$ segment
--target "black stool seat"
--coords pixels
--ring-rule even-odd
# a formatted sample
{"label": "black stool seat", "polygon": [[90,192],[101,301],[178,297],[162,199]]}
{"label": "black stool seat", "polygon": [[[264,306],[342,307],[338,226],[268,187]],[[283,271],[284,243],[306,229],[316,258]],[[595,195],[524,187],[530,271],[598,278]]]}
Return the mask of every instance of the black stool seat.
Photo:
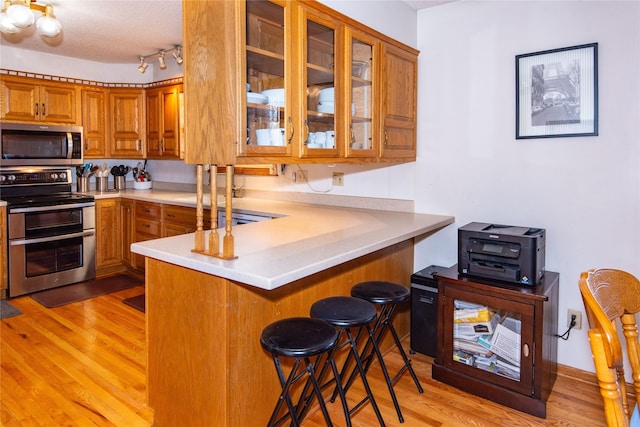
{"label": "black stool seat", "polygon": [[337,296],[323,299],[313,304],[310,311],[311,317],[325,320],[335,326],[340,327],[357,327],[371,323],[375,318],[377,314],[375,307],[370,303],[362,299],[344,296]]}
{"label": "black stool seat", "polygon": [[366,300],[375,304],[387,304],[404,302],[410,298],[410,293],[409,289],[401,285],[383,281],[370,281],[366,282],[362,282],[352,287],[351,292],[352,296]]}
{"label": "black stool seat", "polygon": [[[400,422],[405,422],[393,387],[405,371],[409,372],[419,392],[423,394],[423,389],[403,348],[398,334],[393,325],[391,319],[398,304],[410,299],[410,291],[407,287],[386,281],[367,281],[354,285],[351,290],[351,295],[380,306],[380,312],[369,338],[366,343],[361,356],[365,364],[365,372],[369,370],[374,354],[378,354],[382,371]],[[379,344],[387,331],[391,332],[396,346],[404,362],[399,371],[391,378],[385,363],[381,359],[379,355]],[[348,390],[355,375],[352,373],[344,389]]]}
{"label": "black stool seat", "polygon": [[335,344],[337,337],[337,332],[333,326],[327,322],[320,319],[314,319],[302,317],[296,317],[279,320],[269,325],[262,331],[261,338],[261,343],[264,348],[271,353],[287,357],[309,357],[317,355],[331,349]]}
{"label": "black stool seat", "polygon": [[[358,344],[364,331],[369,337],[372,333],[370,325],[377,316],[377,310],[373,304],[363,299],[345,296],[327,297],[316,302],[311,306],[310,313],[311,317],[321,319],[330,323],[338,329],[339,339],[333,354],[345,347],[349,346],[349,351],[340,374],[334,376],[336,385],[331,398],[332,403],[338,394],[341,399],[345,415],[347,426],[351,426],[351,415],[357,411],[369,400],[381,426],[385,426],[383,419],[368,382],[364,366],[359,353]],[[367,396],[349,410],[343,386],[344,379],[352,357],[356,364],[349,379],[350,384],[357,374],[360,376]],[[322,388],[332,384],[333,380],[322,383],[325,374],[327,370],[326,363],[319,376]],[[355,337],[350,328],[357,328],[358,332]],[[340,339],[343,335],[347,337],[344,341]],[[381,361],[382,355],[378,352]]]}
{"label": "black stool seat", "polygon": [[[263,348],[270,352],[275,366],[282,389],[267,426],[271,427],[280,426],[287,418],[291,420],[290,424],[295,427],[299,427],[313,398],[317,398],[327,426],[333,426],[326,407],[316,372],[321,360],[326,352],[328,363],[332,368],[335,378],[338,374],[331,352],[335,347],[338,340],[338,333],[333,325],[323,320],[303,317],[294,317],[276,321],[264,328],[261,334],[260,341]],[[291,390],[295,383],[306,378],[303,391],[299,398],[298,403],[294,405]],[[279,357],[289,357],[296,358],[287,377]],[[288,410],[281,416],[281,410],[284,403]]]}

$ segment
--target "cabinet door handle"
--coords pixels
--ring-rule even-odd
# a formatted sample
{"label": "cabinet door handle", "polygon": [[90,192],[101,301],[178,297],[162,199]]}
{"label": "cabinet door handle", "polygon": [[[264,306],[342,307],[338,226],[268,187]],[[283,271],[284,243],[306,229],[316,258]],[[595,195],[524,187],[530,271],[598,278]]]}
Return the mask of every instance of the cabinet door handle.
{"label": "cabinet door handle", "polygon": [[288,144],[291,144],[292,140],[294,136],[295,130],[293,122],[290,116],[289,116],[287,120],[290,126],[290,135],[287,140],[288,140]]}
{"label": "cabinet door handle", "polygon": [[526,358],[528,358],[530,354],[530,348],[528,344],[526,342],[523,346],[522,351],[523,356]]}
{"label": "cabinet door handle", "polygon": [[352,145],[356,143],[356,140],[353,128],[353,124],[351,122],[350,126],[351,142]]}
{"label": "cabinet door handle", "polygon": [[388,133],[386,127],[384,130],[384,144],[385,146],[388,145]]}
{"label": "cabinet door handle", "polygon": [[39,105],[37,102],[35,105],[35,115],[38,115],[39,113]]}
{"label": "cabinet door handle", "polygon": [[46,115],[45,103],[42,103],[41,105],[42,111],[41,113],[43,117],[44,116]]}
{"label": "cabinet door handle", "polygon": [[309,129],[308,120],[305,120],[304,123],[305,129],[304,140],[304,144],[307,145],[308,143]]}

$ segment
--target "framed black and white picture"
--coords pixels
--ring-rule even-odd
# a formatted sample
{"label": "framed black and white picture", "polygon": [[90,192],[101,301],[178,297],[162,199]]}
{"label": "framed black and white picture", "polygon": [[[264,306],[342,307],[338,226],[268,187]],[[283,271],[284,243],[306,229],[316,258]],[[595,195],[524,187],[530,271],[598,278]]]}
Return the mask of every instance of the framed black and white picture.
{"label": "framed black and white picture", "polygon": [[597,43],[588,44],[531,53],[516,56],[516,139],[556,137],[598,136],[598,98]]}

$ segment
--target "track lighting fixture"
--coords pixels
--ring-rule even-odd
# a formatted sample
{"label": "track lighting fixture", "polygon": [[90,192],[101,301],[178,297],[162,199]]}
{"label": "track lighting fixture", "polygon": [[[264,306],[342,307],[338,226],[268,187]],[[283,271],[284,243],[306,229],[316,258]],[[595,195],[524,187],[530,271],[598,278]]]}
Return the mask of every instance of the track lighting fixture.
{"label": "track lighting fixture", "polygon": [[[41,5],[29,0],[5,0],[0,15],[0,31],[6,34],[14,34],[18,33],[24,28],[30,27],[35,21],[38,31],[42,37],[56,37],[60,33],[62,28],[60,23],[56,18],[54,14],[53,6],[49,4],[45,5]],[[36,23],[34,12],[41,14]]]}
{"label": "track lighting fixture", "polygon": [[159,67],[162,70],[166,69],[167,67],[165,60],[165,52],[161,50],[160,55],[158,59]]}
{"label": "track lighting fixture", "polygon": [[140,73],[144,73],[148,65],[145,61],[149,58],[158,57],[158,64],[160,69],[163,70],[167,68],[167,64],[165,58],[167,53],[172,52],[172,55],[178,65],[182,65],[184,60],[183,58],[182,47],[181,45],[176,45],[172,47],[167,49],[161,49],[155,52],[148,54],[139,56],[140,62],[138,66],[138,70]]}
{"label": "track lighting fixture", "polygon": [[175,51],[174,49],[173,55],[177,63],[177,64],[181,65],[183,62],[182,51],[182,47],[180,46],[176,46]]}
{"label": "track lighting fixture", "polygon": [[146,70],[148,66],[149,65],[145,62],[145,58],[142,56],[140,56],[139,59],[140,59],[140,63],[138,67],[138,71],[143,74]]}

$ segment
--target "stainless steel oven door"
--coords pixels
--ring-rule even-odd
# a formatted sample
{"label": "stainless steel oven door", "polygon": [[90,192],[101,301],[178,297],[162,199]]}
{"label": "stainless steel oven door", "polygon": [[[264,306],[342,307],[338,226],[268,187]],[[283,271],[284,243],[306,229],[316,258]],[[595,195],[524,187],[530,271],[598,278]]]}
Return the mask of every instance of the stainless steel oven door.
{"label": "stainless steel oven door", "polygon": [[47,207],[40,211],[31,211],[36,208],[17,209],[9,212],[9,296],[13,297],[95,278],[95,206],[81,206],[61,205],[54,207]]}

